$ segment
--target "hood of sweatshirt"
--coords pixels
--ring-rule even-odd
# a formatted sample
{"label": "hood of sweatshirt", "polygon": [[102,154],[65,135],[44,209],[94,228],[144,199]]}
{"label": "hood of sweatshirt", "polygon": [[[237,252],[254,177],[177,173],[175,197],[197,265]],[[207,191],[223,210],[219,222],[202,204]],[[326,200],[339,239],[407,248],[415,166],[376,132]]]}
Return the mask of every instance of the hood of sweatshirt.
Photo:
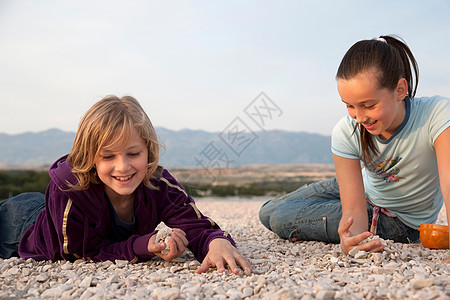
{"label": "hood of sweatshirt", "polygon": [[78,181],[73,173],[68,161],[67,154],[59,159],[50,167],[49,172],[50,178],[59,190],[76,205],[82,209],[89,218],[95,221],[99,220],[108,210],[107,203],[105,198],[103,185],[99,184],[91,184],[87,190],[77,190],[69,185],[76,185]]}

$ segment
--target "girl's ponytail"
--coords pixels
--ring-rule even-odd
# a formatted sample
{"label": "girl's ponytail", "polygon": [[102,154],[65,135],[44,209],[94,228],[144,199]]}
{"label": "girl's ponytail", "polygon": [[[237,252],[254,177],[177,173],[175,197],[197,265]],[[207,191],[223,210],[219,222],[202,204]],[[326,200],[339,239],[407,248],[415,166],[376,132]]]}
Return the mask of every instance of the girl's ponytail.
{"label": "girl's ponytail", "polygon": [[[398,37],[390,36],[380,36],[380,38],[386,40],[387,44],[398,51],[399,54],[402,61],[404,71],[403,72],[403,76],[398,78],[396,84],[400,78],[405,78],[408,84],[408,92],[406,97],[411,98],[415,96],[418,84],[419,76],[419,71],[417,62],[414,57],[410,49],[405,42]],[[381,70],[386,74],[391,73],[395,73],[388,69],[386,70]]]}

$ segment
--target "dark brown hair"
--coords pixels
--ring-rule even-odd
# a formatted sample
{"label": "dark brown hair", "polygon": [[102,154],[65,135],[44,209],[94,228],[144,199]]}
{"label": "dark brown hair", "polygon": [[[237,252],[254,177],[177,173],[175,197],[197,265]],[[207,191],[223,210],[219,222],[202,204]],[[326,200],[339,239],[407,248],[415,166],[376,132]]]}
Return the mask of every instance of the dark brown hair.
{"label": "dark brown hair", "polygon": [[[378,88],[386,88],[394,91],[400,79],[404,77],[408,85],[408,89],[406,97],[410,98],[414,97],[417,89],[419,74],[418,65],[411,51],[404,41],[396,36],[387,36],[381,36],[377,39],[367,40],[362,40],[354,44],[345,54],[340,64],[337,72],[336,79],[350,80],[365,71],[374,68],[378,71]],[[363,161],[366,167],[374,162],[370,154],[380,154],[374,143],[373,136],[360,124],[355,125],[354,134],[359,127],[360,138],[363,155]]]}

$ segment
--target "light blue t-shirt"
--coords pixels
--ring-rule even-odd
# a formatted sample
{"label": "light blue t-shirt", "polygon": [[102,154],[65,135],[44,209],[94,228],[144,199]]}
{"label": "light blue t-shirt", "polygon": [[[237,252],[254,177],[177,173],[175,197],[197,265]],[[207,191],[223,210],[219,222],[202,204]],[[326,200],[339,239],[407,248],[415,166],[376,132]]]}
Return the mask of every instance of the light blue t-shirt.
{"label": "light blue t-shirt", "polygon": [[[391,138],[383,140],[376,136],[372,136],[380,154],[374,161],[374,167],[363,169],[363,180],[366,194],[373,204],[389,210],[397,215],[401,221],[410,227],[417,228],[423,223],[435,223],[443,203],[440,187],[434,141],[444,130],[450,126],[450,100],[439,96],[428,98],[422,98],[406,99],[406,113],[404,121]],[[332,152],[336,155],[346,158],[362,160],[362,152],[360,142],[359,129],[352,135],[356,121],[347,115],[341,119],[333,129],[332,138]]]}

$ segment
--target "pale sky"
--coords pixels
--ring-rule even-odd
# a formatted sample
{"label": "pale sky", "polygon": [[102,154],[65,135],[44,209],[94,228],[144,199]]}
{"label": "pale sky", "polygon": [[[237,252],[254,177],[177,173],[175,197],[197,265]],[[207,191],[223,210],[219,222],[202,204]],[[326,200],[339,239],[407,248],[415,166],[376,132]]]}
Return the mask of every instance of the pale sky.
{"label": "pale sky", "polygon": [[385,34],[397,34],[407,42],[419,63],[420,73],[418,96],[430,96],[438,94],[450,97],[450,0],[390,1],[243,1],[164,1],[134,0],[124,1],[100,0],[0,0],[0,133],[14,134],[30,131],[34,132],[57,128],[67,131],[76,131],[80,119],[88,108],[107,94],[132,95],[139,100],[156,126],[175,130],[188,129],[222,132],[237,116],[246,122],[244,110],[262,91],[281,109],[282,114],[268,122],[266,129],[278,129],[330,135],[334,124],[347,112],[336,91],[335,73],[342,57],[349,47],[359,40],[373,38]]}

